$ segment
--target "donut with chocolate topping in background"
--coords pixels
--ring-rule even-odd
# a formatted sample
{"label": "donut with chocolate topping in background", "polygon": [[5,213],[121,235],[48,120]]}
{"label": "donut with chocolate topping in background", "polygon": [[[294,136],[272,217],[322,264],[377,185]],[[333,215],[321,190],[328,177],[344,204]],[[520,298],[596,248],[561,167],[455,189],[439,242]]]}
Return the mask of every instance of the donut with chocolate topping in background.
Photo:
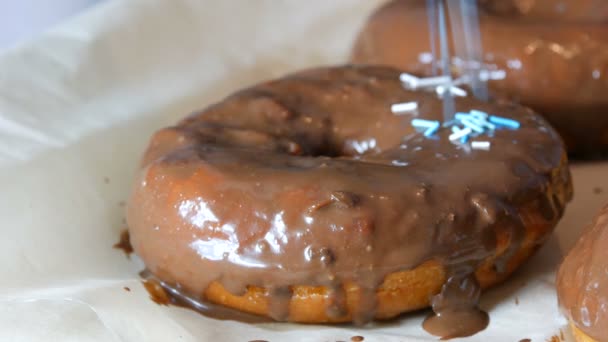
{"label": "donut with chocolate topping in background", "polygon": [[573,248],[566,256],[558,271],[556,280],[560,307],[569,320],[574,336],[578,342],[603,342],[608,341],[608,304],[608,206],[606,206],[598,214],[593,223],[584,230],[582,235]]}
{"label": "donut with chocolate topping in background", "polygon": [[[524,17],[505,15],[492,15],[480,9],[479,22],[483,64],[490,70],[504,70],[504,78],[489,80],[488,85],[492,96],[503,97],[530,107],[545,117],[564,139],[571,156],[582,158],[608,157],[608,96],[608,39],[608,25],[583,22],[574,24],[555,23],[550,21],[528,20]],[[419,76],[430,76],[433,72],[433,58],[431,52],[427,10],[424,0],[393,0],[373,13],[360,32],[353,49],[351,61],[355,63],[390,65]],[[457,74],[463,72],[464,59],[460,56],[452,60],[453,71]],[[450,36],[451,56],[456,56]],[[591,1],[583,1],[579,6],[586,4],[592,5]],[[602,2],[601,8],[608,6],[608,2]],[[514,3],[500,1],[502,5]]]}
{"label": "donut with chocolate topping in background", "polygon": [[604,0],[477,0],[481,7],[490,13],[501,16],[514,17],[532,22],[542,21],[556,23],[583,23],[587,24],[608,22],[608,2]]}
{"label": "donut with chocolate topping in background", "polygon": [[[443,103],[434,91],[405,90],[399,79],[400,71],[389,67],[345,66],[307,70],[242,90],[171,127],[160,130],[153,137],[146,152],[128,204],[128,222],[132,246],[154,276],[194,301],[204,301],[282,321],[309,323],[367,322],[373,319],[386,319],[431,305],[438,315],[427,318],[426,330],[441,337],[467,336],[486,327],[489,317],[476,306],[481,290],[504,280],[549,237],[572,193],[566,154],[560,137],[543,119],[525,107],[506,102],[486,103],[467,96],[455,99],[456,111],[478,110],[519,121],[520,129],[499,129],[477,138],[492,144],[488,150],[473,149],[469,143],[452,142],[448,126],[427,137],[412,126],[412,119],[441,120]],[[417,109],[409,113],[392,113],[392,104],[415,101]]]}

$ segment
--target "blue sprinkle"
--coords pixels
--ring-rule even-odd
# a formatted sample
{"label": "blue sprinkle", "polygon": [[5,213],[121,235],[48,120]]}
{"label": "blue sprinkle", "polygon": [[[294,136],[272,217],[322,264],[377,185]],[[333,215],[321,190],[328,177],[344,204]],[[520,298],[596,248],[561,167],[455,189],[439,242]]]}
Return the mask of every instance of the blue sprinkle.
{"label": "blue sprinkle", "polygon": [[464,135],[460,140],[460,142],[464,144],[465,143],[468,141],[469,137],[468,133],[467,135]]}
{"label": "blue sprinkle", "polygon": [[514,129],[519,129],[520,125],[518,121],[502,117],[496,116],[490,116],[489,119],[490,122],[500,126],[503,126]]}
{"label": "blue sprinkle", "polygon": [[471,118],[468,117],[461,120],[462,124],[474,131],[478,133],[483,133],[484,131],[483,127],[480,126]]}
{"label": "blue sprinkle", "polygon": [[461,112],[457,112],[455,115],[455,118],[458,120],[462,120],[466,118],[470,118],[471,117],[470,114],[465,113]]}
{"label": "blue sprinkle", "polygon": [[440,126],[440,124],[441,123],[437,122],[436,123],[434,126],[430,127],[424,132],[424,136],[427,137],[431,136],[437,132]]}
{"label": "blue sprinkle", "polygon": [[442,126],[444,127],[448,127],[458,123],[458,121],[456,120],[449,120],[451,121],[444,122]]}
{"label": "blue sprinkle", "polygon": [[474,110],[470,110],[470,115],[476,118],[481,120],[485,120],[488,118],[488,114],[485,112],[473,109]]}
{"label": "blue sprinkle", "polygon": [[422,119],[413,119],[411,122],[412,126],[416,127],[425,128],[429,128],[434,127],[437,125],[439,125],[439,121],[426,120]]}
{"label": "blue sprinkle", "polygon": [[496,129],[496,125],[493,124],[487,121],[485,117],[479,116],[475,116],[471,115],[468,119],[472,121],[474,123],[481,127],[485,127],[491,130],[492,130]]}

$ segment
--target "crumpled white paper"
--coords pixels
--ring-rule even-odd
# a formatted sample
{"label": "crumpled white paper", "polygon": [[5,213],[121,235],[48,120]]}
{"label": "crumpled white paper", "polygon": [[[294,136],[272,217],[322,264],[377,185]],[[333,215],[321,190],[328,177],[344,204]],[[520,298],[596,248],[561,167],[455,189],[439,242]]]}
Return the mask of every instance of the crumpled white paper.
{"label": "crumpled white paper", "polygon": [[[123,208],[138,161],[151,132],[242,87],[304,67],[344,62],[356,33],[368,14],[382,1],[363,0],[315,1],[114,0],[0,56],[0,216],[3,221],[0,242],[0,341],[246,341],[258,339],[272,341],[343,341],[360,334],[367,341],[435,341],[420,328],[424,313],[412,314],[391,322],[364,327],[281,324],[251,324],[213,320],[181,308],[160,306],[150,301],[137,276],[143,265],[112,248],[125,224]],[[565,321],[558,313],[554,284],[554,271],[563,251],[570,247],[603,202],[608,202],[607,164],[574,165],[576,195],[555,235],[540,252],[507,283],[484,294],[481,306],[490,312],[491,326],[468,341],[518,341],[526,337],[541,342],[565,330]]]}

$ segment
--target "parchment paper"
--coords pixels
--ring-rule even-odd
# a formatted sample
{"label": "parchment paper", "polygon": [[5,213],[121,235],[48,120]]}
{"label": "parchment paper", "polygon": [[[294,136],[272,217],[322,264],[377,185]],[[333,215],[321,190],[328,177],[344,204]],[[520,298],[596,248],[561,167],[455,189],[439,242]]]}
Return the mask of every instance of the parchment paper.
{"label": "parchment paper", "polygon": [[[0,243],[0,341],[246,341],[258,339],[272,341],[337,341],[360,335],[367,341],[435,341],[419,327],[425,313],[412,314],[391,322],[364,327],[279,324],[251,324],[212,320],[185,309],[160,306],[150,301],[138,278],[142,264],[112,248],[124,224],[124,204],[138,159],[153,131],[244,86],[304,67],[343,62],[361,22],[380,1],[360,0],[321,1],[237,0],[114,0],[0,56],[0,216],[3,222]],[[554,271],[563,251],[572,245],[584,225],[589,222],[602,203],[608,202],[608,164],[573,165],[576,195],[557,231],[556,236],[506,284],[484,294],[481,306],[491,313],[490,328],[467,340],[476,341],[518,341],[524,338],[542,342],[564,329],[565,321],[558,313],[554,285]]]}

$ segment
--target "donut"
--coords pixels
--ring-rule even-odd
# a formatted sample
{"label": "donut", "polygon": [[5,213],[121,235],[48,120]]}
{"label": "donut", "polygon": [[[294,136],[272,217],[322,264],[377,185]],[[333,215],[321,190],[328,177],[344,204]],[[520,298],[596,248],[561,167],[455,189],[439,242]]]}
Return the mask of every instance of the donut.
{"label": "donut", "polygon": [[[442,101],[434,92],[405,90],[399,79],[401,72],[388,66],[348,66],[309,69],[242,90],[154,135],[146,151],[128,203],[128,223],[132,247],[153,275],[193,301],[208,302],[280,321],[311,323],[367,322],[374,319],[386,319],[431,305],[438,314],[425,321],[426,329],[439,336],[467,336],[486,326],[487,315],[475,307],[481,290],[504,280],[547,239],[573,193],[564,145],[556,132],[542,119],[527,108],[507,102],[482,102],[472,97],[455,98],[456,111],[473,109],[515,119],[522,124],[519,129],[498,129],[484,138],[492,144],[489,150],[471,149],[469,144],[451,143],[449,129],[440,129],[430,138],[412,126],[413,119],[434,120],[442,117]],[[392,104],[416,100],[419,109],[409,114],[393,114]]]}
{"label": "donut", "polygon": [[564,259],[557,272],[556,282],[560,307],[569,320],[574,335],[579,342],[608,341],[608,300],[608,206],[605,206],[598,214],[593,223],[586,228],[580,238]]}
{"label": "donut", "polygon": [[553,23],[604,23],[608,21],[608,3],[603,0],[478,0],[478,4],[485,10],[493,14],[503,16],[511,16],[530,21],[549,21]]}
{"label": "donut", "polygon": [[[557,130],[565,141],[571,156],[588,158],[608,155],[608,116],[604,115],[608,110],[608,75],[608,26],[601,24],[557,24],[550,22],[527,21],[511,16],[494,16],[481,11],[479,20],[483,62],[488,69],[505,70],[505,79],[488,81],[488,85],[493,96],[504,97],[530,107],[545,117]],[[424,1],[394,0],[377,10],[367,21],[354,44],[351,59],[354,63],[382,64],[398,67],[420,76],[433,74],[428,20]],[[460,68],[455,58],[453,68],[457,73]]]}

